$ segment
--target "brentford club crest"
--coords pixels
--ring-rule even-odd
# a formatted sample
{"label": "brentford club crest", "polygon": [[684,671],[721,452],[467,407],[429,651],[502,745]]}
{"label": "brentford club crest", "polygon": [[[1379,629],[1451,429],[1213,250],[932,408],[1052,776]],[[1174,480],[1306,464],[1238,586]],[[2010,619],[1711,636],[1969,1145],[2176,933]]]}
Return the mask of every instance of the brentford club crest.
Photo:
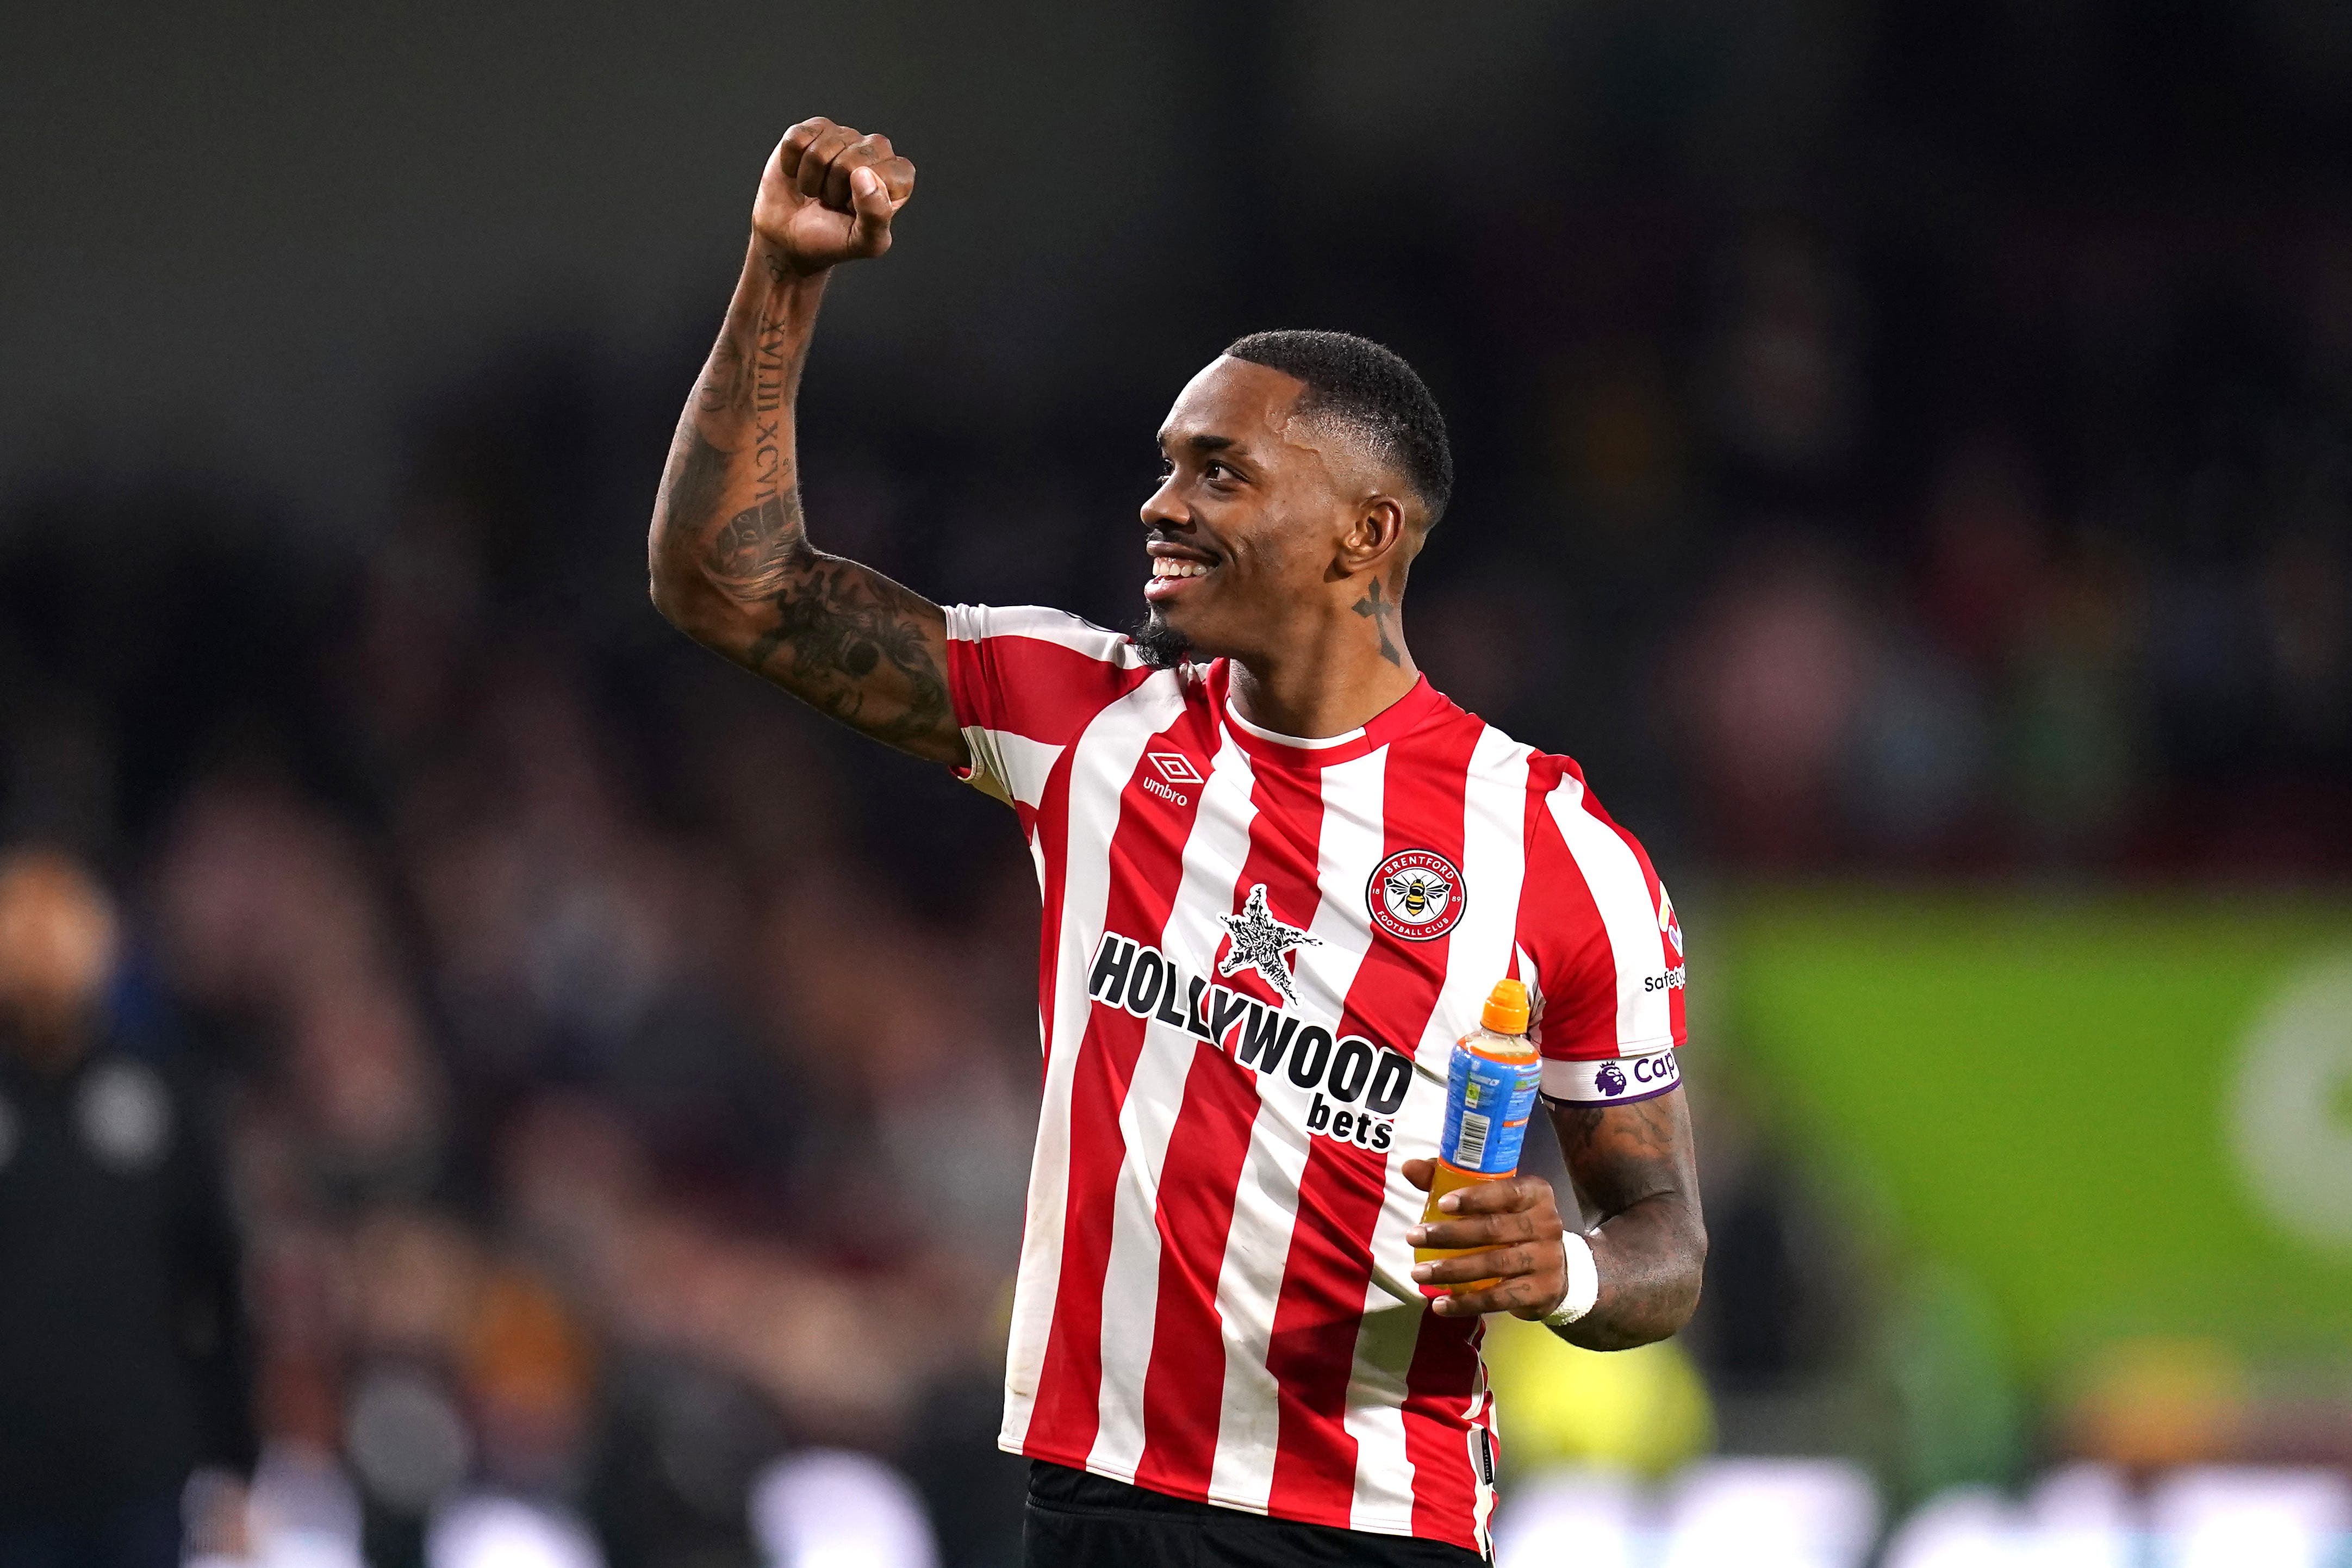
{"label": "brentford club crest", "polygon": [[1448,858],[1429,850],[1411,849],[1391,856],[1374,870],[1365,889],[1369,915],[1381,929],[1404,942],[1433,941],[1451,931],[1460,919],[1465,896],[1460,871]]}

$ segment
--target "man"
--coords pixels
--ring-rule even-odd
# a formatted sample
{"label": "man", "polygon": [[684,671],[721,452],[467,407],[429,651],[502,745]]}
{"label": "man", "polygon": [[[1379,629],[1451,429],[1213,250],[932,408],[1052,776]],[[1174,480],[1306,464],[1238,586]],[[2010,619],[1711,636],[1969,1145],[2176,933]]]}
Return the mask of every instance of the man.
{"label": "man", "polygon": [[[217,1156],[196,1099],[111,1040],[101,1001],[116,961],[115,921],[106,894],[77,862],[53,852],[24,851],[0,859],[0,1561],[16,1568],[175,1568],[182,1559],[182,1489],[198,1465],[247,1472],[255,1456],[237,1249]],[[222,1477],[214,1518],[191,1521],[235,1543],[242,1485]]]}
{"label": "man", "polygon": [[[1471,1563],[1488,1550],[1495,1424],[1477,1353],[1481,1313],[1508,1310],[1594,1349],[1640,1345],[1678,1330],[1696,1305],[1705,1241],[1674,1048],[1683,1038],[1681,931],[1643,852],[1593,802],[1574,763],[1519,746],[1432,690],[1406,648],[1401,606],[1410,565],[1444,508],[1452,474],[1442,419],[1421,381],[1388,350],[1336,333],[1271,332],[1241,339],[1184,387],[1160,434],[1167,474],[1142,510],[1147,622],[1130,639],[1051,610],[942,607],[807,542],[797,489],[793,417],[800,370],[832,266],[884,252],[916,173],[886,140],[813,119],[788,132],[762,174],[742,279],[669,457],[649,541],[654,601],[689,635],[855,728],[958,773],[1013,805],[1037,861],[1045,901],[1040,984],[1045,1084],[1009,1351],[1003,1446],[1031,1458],[1030,1563]],[[1494,1181],[1447,1199],[1452,1218],[1422,1227],[1451,1046],[1506,974],[1537,992],[1550,1115],[1597,1228],[1565,1227],[1541,1179]],[[1481,1250],[1416,1268],[1414,1245]]]}

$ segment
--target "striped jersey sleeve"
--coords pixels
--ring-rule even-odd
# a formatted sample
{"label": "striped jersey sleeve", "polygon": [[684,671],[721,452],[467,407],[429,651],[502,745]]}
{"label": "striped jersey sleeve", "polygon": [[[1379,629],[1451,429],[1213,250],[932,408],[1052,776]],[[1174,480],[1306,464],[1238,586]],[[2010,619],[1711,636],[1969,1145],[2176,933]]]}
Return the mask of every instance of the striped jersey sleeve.
{"label": "striped jersey sleeve", "polygon": [[1151,674],[1129,639],[1060,610],[1033,606],[1005,607],[961,605],[947,606],[950,690],[955,719],[970,747],[972,763],[960,775],[986,794],[1034,809],[1055,763],[1097,713]]}
{"label": "striped jersey sleeve", "polygon": [[1536,1033],[1544,1059],[1544,1093],[1553,1100],[1588,1104],[1628,1102],[1669,1090],[1680,1081],[1675,1051],[1686,1038],[1683,934],[1670,898],[1640,843],[1606,814],[1572,763],[1547,758],[1557,770],[1557,783],[1531,792],[1518,943],[1521,965],[1538,998]]}

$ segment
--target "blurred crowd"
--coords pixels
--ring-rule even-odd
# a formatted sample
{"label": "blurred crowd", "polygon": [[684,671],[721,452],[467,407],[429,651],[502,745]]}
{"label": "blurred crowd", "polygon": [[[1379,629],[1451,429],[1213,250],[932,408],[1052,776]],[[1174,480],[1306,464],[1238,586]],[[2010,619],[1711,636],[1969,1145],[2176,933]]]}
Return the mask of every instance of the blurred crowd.
{"label": "blurred crowd", "polygon": [[[1634,803],[1708,867],[1729,871],[2341,878],[2352,851],[2352,255],[2343,230],[2315,223],[2241,249],[2190,220],[2010,214],[1952,238],[1963,254],[1927,258],[1847,222],[1769,213],[1711,234],[1636,209],[1580,213],[1568,233],[1507,236],[1514,276],[1562,320],[1527,373],[1537,417],[1508,509],[1462,508],[1453,528],[1509,536],[1461,585],[1424,594],[1416,647],[1441,680],[1587,757],[1605,790],[1622,773],[1650,786]],[[1483,540],[1454,537],[1430,558],[1480,554]]]}
{"label": "blurred crowd", "polygon": [[[1021,1494],[991,1451],[1005,1274],[1017,1242],[1034,1081],[1033,899],[1016,850],[947,927],[846,858],[824,769],[788,715],[754,700],[681,725],[679,766],[710,791],[695,824],[659,820],[622,784],[576,673],[532,650],[446,688],[446,743],[417,748],[380,818],[333,809],[278,752],[235,738],[173,797],[132,881],[135,908],[119,967],[95,980],[101,1035],[128,1059],[196,1075],[187,1125],[224,1130],[254,1328],[254,1410],[279,1484],[314,1465],[353,1483],[370,1563],[419,1563],[434,1509],[469,1486],[561,1502],[586,1519],[612,1564],[751,1563],[751,1488],[780,1453],[814,1445],[903,1456],[940,1517],[972,1521],[978,1548]],[[400,687],[435,650],[406,637],[362,686]],[[390,723],[393,713],[356,695],[348,711]],[[374,614],[432,611],[418,599]]]}
{"label": "blurred crowd", "polygon": [[[1743,863],[1786,870],[1855,862],[1896,869],[2150,872],[2326,879],[2352,866],[2352,264],[2336,236],[2294,237],[2234,279],[2230,261],[2167,246],[2156,260],[2089,222],[2054,235],[2020,236],[1990,283],[2000,329],[2021,340],[1986,407],[1927,444],[1901,499],[1815,512],[1832,521],[1806,528],[1785,514],[1727,542],[1735,559],[1688,630],[1674,699],[1709,843]],[[1744,242],[1737,305],[1719,348],[1724,449],[1787,480],[1854,462],[1845,445],[1871,416],[1855,284],[1829,250],[1769,231]],[[2259,296],[2270,319],[2242,314]]]}

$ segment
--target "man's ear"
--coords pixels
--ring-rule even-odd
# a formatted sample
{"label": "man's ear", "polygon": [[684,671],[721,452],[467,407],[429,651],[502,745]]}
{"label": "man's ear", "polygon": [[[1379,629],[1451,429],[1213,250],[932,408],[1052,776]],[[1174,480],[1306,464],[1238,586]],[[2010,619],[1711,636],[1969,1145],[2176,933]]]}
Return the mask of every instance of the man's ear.
{"label": "man's ear", "polygon": [[1403,503],[1383,493],[1376,492],[1359,508],[1356,517],[1340,540],[1339,563],[1346,576],[1378,567],[1402,550],[1409,552],[1409,521]]}

